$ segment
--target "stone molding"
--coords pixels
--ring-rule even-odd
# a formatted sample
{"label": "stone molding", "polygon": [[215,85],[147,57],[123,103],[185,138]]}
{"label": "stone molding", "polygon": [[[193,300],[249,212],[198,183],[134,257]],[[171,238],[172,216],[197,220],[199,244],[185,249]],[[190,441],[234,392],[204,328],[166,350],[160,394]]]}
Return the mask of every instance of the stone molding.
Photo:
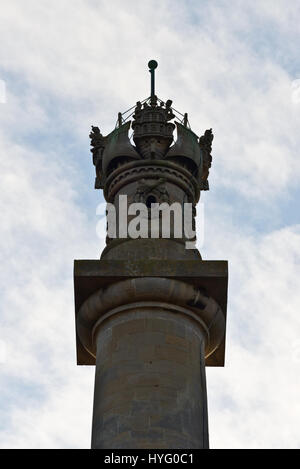
{"label": "stone molding", "polygon": [[104,192],[105,199],[109,202],[113,202],[115,196],[124,186],[136,181],[149,178],[153,179],[158,178],[164,178],[166,182],[170,182],[182,188],[187,194],[190,199],[193,203],[197,203],[200,196],[200,192],[197,180],[191,175],[189,171],[173,162],[165,161],[157,161],[146,160],[142,161],[136,161],[125,164],[116,169],[108,178],[105,183]]}
{"label": "stone molding", "polygon": [[120,281],[98,290],[83,303],[78,312],[77,319],[77,332],[80,340],[85,349],[94,357],[96,356],[96,343],[95,336],[97,330],[103,322],[115,315],[132,309],[149,307],[166,310],[173,314],[182,314],[199,326],[206,340],[205,353],[206,358],[212,354],[218,348],[224,337],[225,329],[225,318],[220,306],[214,299],[205,295],[201,290],[190,284],[177,280],[158,277],[144,277],[142,278],[134,278]]}

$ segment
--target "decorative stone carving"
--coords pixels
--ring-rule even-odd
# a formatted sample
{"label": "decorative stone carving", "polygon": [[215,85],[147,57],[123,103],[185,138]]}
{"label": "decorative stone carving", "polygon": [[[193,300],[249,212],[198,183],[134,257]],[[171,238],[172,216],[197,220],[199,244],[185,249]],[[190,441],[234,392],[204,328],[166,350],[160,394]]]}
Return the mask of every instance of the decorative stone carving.
{"label": "decorative stone carving", "polygon": [[125,164],[127,162],[142,159],[138,153],[133,145],[131,145],[130,140],[128,136],[128,132],[130,127],[131,122],[129,121],[114,129],[109,135],[105,137],[105,148],[103,152],[102,163],[102,170],[105,177],[118,167]]}
{"label": "decorative stone carving", "polygon": [[149,200],[151,199],[151,203],[162,203],[166,202],[169,203],[169,194],[165,186],[166,178],[161,178],[156,181],[151,183],[147,182],[148,180],[142,179],[139,184],[134,197],[134,202],[146,204],[148,208],[150,208],[150,204]]}
{"label": "decorative stone carving", "polygon": [[145,102],[142,110],[141,103],[138,101],[135,111],[132,127],[134,131],[133,139],[138,151],[144,159],[159,159],[163,157],[173,140],[173,131],[175,127],[174,124],[169,122],[171,120],[175,117],[171,108],[172,101],[168,100],[165,106],[162,102],[159,106],[157,100],[157,96],[150,97],[150,105],[146,102]]}
{"label": "decorative stone carving", "polygon": [[177,140],[173,146],[169,150],[165,156],[165,159],[172,161],[183,167],[187,168],[194,175],[195,175],[202,170],[201,157],[201,151],[199,147],[197,135],[189,129],[183,125],[176,122],[177,130]]}
{"label": "decorative stone carving", "polygon": [[150,160],[146,161],[142,160],[134,163],[130,163],[118,168],[107,178],[104,190],[104,194],[107,201],[113,201],[116,193],[123,189],[127,184],[144,179],[163,179],[178,186],[187,193],[187,201],[193,201],[198,202],[199,198],[199,186],[196,178],[191,175],[188,170],[175,164],[171,161],[164,160],[153,163]]}
{"label": "decorative stone carving", "polygon": [[96,173],[95,185],[95,189],[103,188],[102,173],[102,156],[105,145],[104,138],[101,133],[99,127],[92,126],[92,130],[89,135],[91,142],[91,151],[93,155],[93,163],[95,167]]}
{"label": "decorative stone carving", "polygon": [[[183,123],[175,122],[177,129],[177,140],[171,147],[175,125],[172,121],[175,117],[172,107],[172,100],[167,100],[165,104],[154,95],[143,103],[137,101],[133,117],[133,122],[128,121],[122,124],[122,116],[119,112],[118,120],[119,126],[107,136],[103,137],[98,127],[93,126],[90,135],[93,158],[93,162],[96,168],[96,188],[104,188],[112,172],[133,160],[141,160],[155,162],[168,160],[189,171],[196,179],[200,190],[208,190],[208,176],[212,159],[211,155],[213,136],[212,129],[208,129],[199,140],[197,136],[187,125],[187,115],[184,116]],[[128,134],[130,126],[133,130],[133,139],[135,146],[130,142]]]}
{"label": "decorative stone carving", "polygon": [[[103,188],[104,196],[107,202],[116,204],[120,196],[126,195],[128,203],[136,202],[143,203],[150,209],[153,203],[166,203],[193,204],[191,233],[195,232],[195,206],[199,199],[201,190],[208,190],[208,175],[212,160],[211,155],[213,137],[212,129],[208,129],[200,138],[190,129],[187,114],[182,114],[181,122],[174,121],[176,112],[172,106],[172,99],[164,102],[157,97],[154,91],[154,67],[157,62],[153,63],[150,68],[152,84],[151,89],[151,96],[144,101],[137,101],[135,108],[129,115],[119,113],[115,130],[103,137],[98,127],[93,126],[90,134],[93,157],[93,161],[96,168],[96,188]],[[123,231],[119,238],[113,240],[106,238],[111,250],[119,242],[129,242],[128,237],[124,238]],[[185,236],[180,237],[170,236],[169,244],[175,240],[184,242]],[[173,134],[176,123],[177,129],[177,138],[173,145]],[[173,248],[169,252],[174,251],[173,257],[178,250],[177,245],[173,244]],[[130,128],[133,132],[130,136]]]}

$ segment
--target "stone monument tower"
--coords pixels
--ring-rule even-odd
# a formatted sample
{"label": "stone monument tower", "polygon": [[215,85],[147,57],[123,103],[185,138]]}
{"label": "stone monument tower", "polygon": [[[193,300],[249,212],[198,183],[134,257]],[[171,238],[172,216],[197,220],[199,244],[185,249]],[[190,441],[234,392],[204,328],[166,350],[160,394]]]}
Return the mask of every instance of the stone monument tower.
{"label": "stone monument tower", "polygon": [[[96,365],[92,433],[92,448],[118,449],[137,448],[189,449],[209,447],[205,366],[224,366],[227,293],[227,261],[204,261],[195,246],[195,214],[201,191],[209,189],[208,182],[213,135],[210,128],[199,139],[190,127],[187,114],[181,114],[174,110],[171,99],[164,102],[155,95],[155,70],[158,64],[153,60],[148,63],[151,75],[151,95],[123,114],[119,113],[115,130],[103,137],[98,127],[93,127],[90,135],[92,152],[96,173],[95,189],[102,189],[107,203],[107,229],[106,246],[99,260],[75,260],[74,272],[77,355],[78,365]],[[178,136],[174,142],[174,130]]]}

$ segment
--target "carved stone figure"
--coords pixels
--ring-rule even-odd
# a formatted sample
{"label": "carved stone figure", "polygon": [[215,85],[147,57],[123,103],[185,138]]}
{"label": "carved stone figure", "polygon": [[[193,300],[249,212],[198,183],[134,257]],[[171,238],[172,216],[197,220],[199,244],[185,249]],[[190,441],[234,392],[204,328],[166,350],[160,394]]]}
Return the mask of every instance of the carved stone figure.
{"label": "carved stone figure", "polygon": [[105,146],[104,142],[104,138],[101,133],[99,127],[95,126],[92,126],[92,130],[89,135],[89,137],[91,140],[91,151],[93,155],[93,163],[95,167],[96,172],[95,187],[97,189],[102,188],[102,156],[103,150]]}
{"label": "carved stone figure", "polygon": [[92,151],[92,153],[95,148],[104,147],[104,138],[101,133],[99,127],[93,126],[92,125],[92,130],[89,135],[89,136],[91,140],[91,146],[93,147],[91,151]]}
{"label": "carved stone figure", "polygon": [[204,135],[200,137],[199,141],[199,145],[202,152],[203,158],[203,168],[201,180],[202,185],[201,188],[203,190],[208,190],[209,188],[208,182],[209,168],[211,167],[212,159],[211,153],[212,149],[212,143],[214,136],[212,133],[212,129],[207,129],[204,134]]}
{"label": "carved stone figure", "polygon": [[135,110],[135,114],[133,116],[134,119],[138,120],[141,114],[142,108],[141,102],[139,100],[136,104]]}
{"label": "carved stone figure", "polygon": [[173,112],[172,111],[171,104],[172,106],[172,100],[167,100],[166,103],[166,111],[167,121],[171,120],[176,117],[175,116]]}

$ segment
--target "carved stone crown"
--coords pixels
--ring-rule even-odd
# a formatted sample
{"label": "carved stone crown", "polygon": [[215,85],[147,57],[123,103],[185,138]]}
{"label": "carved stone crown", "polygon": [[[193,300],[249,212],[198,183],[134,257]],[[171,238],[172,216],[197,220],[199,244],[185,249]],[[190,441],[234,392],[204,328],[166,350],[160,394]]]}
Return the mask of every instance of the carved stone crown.
{"label": "carved stone crown", "polygon": [[150,98],[150,105],[146,101],[143,106],[138,101],[135,111],[132,127],[134,131],[133,135],[133,139],[139,153],[145,159],[163,159],[173,140],[173,133],[175,125],[169,121],[175,117],[171,109],[172,101],[168,100],[165,106],[163,102],[158,105],[156,95],[152,98]]}
{"label": "carved stone crown", "polygon": [[[133,121],[123,119],[120,113],[117,127],[107,136],[103,137],[99,128],[93,126],[90,134],[91,144],[91,151],[93,155],[93,163],[96,169],[95,189],[104,188],[106,181],[114,170],[132,161],[171,161],[177,165],[188,170],[197,181],[199,190],[208,190],[208,175],[212,160],[211,153],[213,136],[212,129],[206,130],[203,136],[199,138],[188,126],[187,115],[185,115],[183,121],[173,123],[175,116],[171,100],[163,102],[154,95],[142,102],[137,102],[135,109],[132,114]],[[175,123],[177,128],[177,139],[172,146]],[[134,145],[130,141],[128,134],[130,127],[133,131],[132,137]]]}

